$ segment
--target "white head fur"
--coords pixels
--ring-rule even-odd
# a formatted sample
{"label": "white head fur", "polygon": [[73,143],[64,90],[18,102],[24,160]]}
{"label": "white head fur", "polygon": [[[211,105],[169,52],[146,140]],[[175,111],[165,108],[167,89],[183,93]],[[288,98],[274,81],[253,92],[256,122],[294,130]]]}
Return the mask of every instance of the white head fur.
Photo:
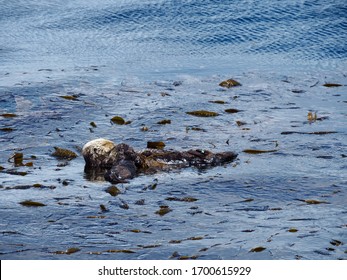
{"label": "white head fur", "polygon": [[85,160],[87,166],[98,167],[107,167],[112,166],[113,161],[114,161],[116,155],[115,148],[116,147],[115,143],[109,140],[101,138],[99,138],[91,141],[85,144],[82,150],[82,154]]}

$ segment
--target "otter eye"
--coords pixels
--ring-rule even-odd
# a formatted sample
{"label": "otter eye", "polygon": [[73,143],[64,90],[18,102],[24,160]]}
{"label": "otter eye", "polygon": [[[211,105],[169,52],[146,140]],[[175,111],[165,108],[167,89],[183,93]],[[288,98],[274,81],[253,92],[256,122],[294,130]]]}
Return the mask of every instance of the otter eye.
{"label": "otter eye", "polygon": [[94,152],[96,153],[97,152],[97,148],[94,148]]}

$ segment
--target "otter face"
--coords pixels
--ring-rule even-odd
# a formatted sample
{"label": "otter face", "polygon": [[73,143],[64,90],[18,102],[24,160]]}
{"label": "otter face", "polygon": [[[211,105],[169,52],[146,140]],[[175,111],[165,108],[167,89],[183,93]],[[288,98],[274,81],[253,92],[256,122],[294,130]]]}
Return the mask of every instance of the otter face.
{"label": "otter face", "polygon": [[106,168],[111,167],[116,157],[116,151],[115,147],[116,147],[115,143],[106,139],[100,138],[91,141],[85,144],[82,150],[82,154],[88,167],[102,167]]}

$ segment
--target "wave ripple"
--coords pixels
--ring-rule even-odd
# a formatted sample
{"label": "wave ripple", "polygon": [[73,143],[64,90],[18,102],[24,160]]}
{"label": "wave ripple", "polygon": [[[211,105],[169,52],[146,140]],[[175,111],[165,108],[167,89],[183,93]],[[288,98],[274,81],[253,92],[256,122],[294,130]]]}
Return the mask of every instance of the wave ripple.
{"label": "wave ripple", "polygon": [[25,60],[46,57],[55,59],[68,57],[78,61],[98,60],[104,62],[110,58],[121,59],[134,63],[145,60],[161,62],[169,57],[186,59],[193,56],[202,57],[233,55],[267,55],[278,54],[286,58],[318,61],[324,59],[347,59],[347,5],[345,0],[330,1],[326,0],[313,1],[309,0],[281,1],[229,1],[201,0],[189,1],[177,0],[165,1],[155,0],[141,1],[137,0],[127,1],[119,1],[103,0],[91,2],[81,1],[67,1],[67,3],[55,0],[33,1],[1,1],[0,12],[0,35],[2,39],[0,45],[0,60],[5,60],[14,54],[10,51],[21,51]]}

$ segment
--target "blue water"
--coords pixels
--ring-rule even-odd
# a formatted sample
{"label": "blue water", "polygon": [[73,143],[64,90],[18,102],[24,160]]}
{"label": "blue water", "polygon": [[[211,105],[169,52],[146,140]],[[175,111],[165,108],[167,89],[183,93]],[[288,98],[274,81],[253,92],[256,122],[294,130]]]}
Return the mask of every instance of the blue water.
{"label": "blue water", "polygon": [[[15,118],[0,117],[0,127],[14,130],[0,130],[0,197],[0,259],[169,259],[179,256],[203,259],[346,259],[347,227],[346,122],[347,48],[347,1],[134,1],[36,1],[0,1],[0,114],[15,113]],[[238,160],[231,165],[202,171],[191,169],[139,177],[128,183],[117,185],[122,193],[114,198],[104,191],[110,184],[102,180],[92,180],[83,173],[84,162],[81,156],[70,162],[59,162],[51,154],[55,145],[79,152],[84,143],[98,136],[130,144],[136,149],[145,149],[147,141],[164,141],[168,149],[204,148],[216,151],[233,150],[240,154]],[[15,167],[9,159],[14,152],[24,152],[25,162],[32,161],[33,167]],[[202,109],[220,112],[217,118],[198,118],[189,116],[184,112]],[[241,82],[243,86],[226,90],[218,86],[221,81],[231,77]],[[28,208],[18,204],[27,198],[47,204],[43,208]],[[111,125],[110,117],[118,114],[132,123],[124,126]],[[272,153],[249,155],[241,151],[249,149],[276,150]],[[302,132],[333,131],[333,134],[280,134],[289,131]],[[170,201],[169,197],[188,197],[199,199],[194,202]],[[162,217],[155,213],[162,206],[169,206],[173,211]],[[56,253],[74,247],[81,250],[70,255]],[[315,112],[320,119],[310,122],[307,118],[308,112]],[[162,126],[156,123],[163,119],[171,119],[173,124]],[[249,251],[258,246],[267,247],[263,252],[255,253]],[[232,115],[224,112],[229,108],[238,108],[240,112]],[[61,99],[65,96],[77,95],[77,102]],[[320,204],[308,204],[302,200],[315,200],[325,202]],[[337,83],[343,86],[328,88],[323,83]],[[101,212],[101,203],[110,211]],[[210,103],[222,99],[226,104]],[[24,177],[14,172],[28,172]],[[237,120],[247,124],[238,127]],[[96,129],[90,125],[92,121],[97,124]],[[125,254],[122,249],[134,252]],[[298,232],[288,232],[293,227]]]}
{"label": "blue water", "polygon": [[312,65],[319,68],[329,66],[334,69],[344,71],[347,53],[346,44],[347,36],[346,1],[213,1],[104,1],[5,1],[1,1],[0,59],[3,72],[12,69],[29,72],[42,68],[62,69],[95,65],[99,66],[104,65],[116,76],[130,75],[145,75],[149,80],[156,73],[198,73],[202,71],[207,73],[236,72],[258,69],[297,65]]}

